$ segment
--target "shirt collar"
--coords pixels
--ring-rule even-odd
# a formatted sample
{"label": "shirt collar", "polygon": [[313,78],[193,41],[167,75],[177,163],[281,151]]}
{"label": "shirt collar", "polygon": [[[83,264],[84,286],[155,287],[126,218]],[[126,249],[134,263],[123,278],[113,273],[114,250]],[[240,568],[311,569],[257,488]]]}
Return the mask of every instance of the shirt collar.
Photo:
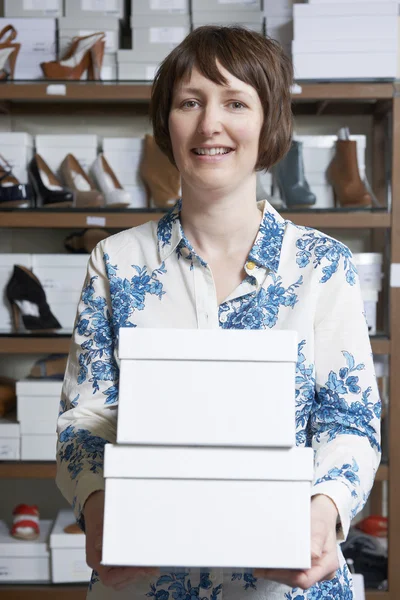
{"label": "shirt collar", "polygon": [[[259,266],[267,268],[274,272],[278,270],[282,245],[286,222],[272,206],[265,200],[257,203],[258,208],[263,212],[263,215],[258,233],[256,237],[255,242],[249,253],[248,260]],[[204,266],[204,261],[196,254],[189,242],[185,236],[181,225],[179,216],[182,204],[182,200],[178,200],[174,207],[164,216],[159,220],[157,228],[158,249],[161,262],[165,261],[180,245],[179,252],[198,257]]]}

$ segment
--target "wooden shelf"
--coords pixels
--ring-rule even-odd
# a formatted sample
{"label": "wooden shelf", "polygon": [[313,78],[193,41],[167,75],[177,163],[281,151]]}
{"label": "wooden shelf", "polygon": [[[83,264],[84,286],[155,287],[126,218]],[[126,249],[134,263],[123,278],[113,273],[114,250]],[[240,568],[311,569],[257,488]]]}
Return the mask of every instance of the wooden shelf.
{"label": "wooden shelf", "polygon": [[85,600],[87,592],[87,585],[64,585],[66,584],[58,585],[51,584],[45,585],[1,585],[0,589],[0,593],[2,600]]}
{"label": "wooden shelf", "polygon": [[[151,92],[151,83],[142,81],[99,82],[61,81],[16,81],[3,83],[1,87],[1,100],[8,102],[35,102],[90,103],[149,102]],[[389,82],[319,82],[305,82],[299,81],[293,91],[293,102],[325,100],[354,100],[371,101],[392,99],[394,95],[394,84]]]}
{"label": "wooden shelf", "polygon": [[[36,209],[32,210],[18,209],[20,210],[6,210],[0,211],[0,228],[45,228],[58,229],[100,227],[105,227],[111,229],[124,229],[140,225],[151,220],[159,220],[165,213],[153,210],[139,210],[135,209],[120,211],[114,211],[94,210],[90,211],[74,210],[69,211]],[[298,225],[324,229],[347,228],[390,228],[391,222],[391,215],[382,209],[370,211],[364,210],[343,211],[309,210],[298,212],[281,211],[282,216]],[[93,217],[97,218],[94,222]]]}

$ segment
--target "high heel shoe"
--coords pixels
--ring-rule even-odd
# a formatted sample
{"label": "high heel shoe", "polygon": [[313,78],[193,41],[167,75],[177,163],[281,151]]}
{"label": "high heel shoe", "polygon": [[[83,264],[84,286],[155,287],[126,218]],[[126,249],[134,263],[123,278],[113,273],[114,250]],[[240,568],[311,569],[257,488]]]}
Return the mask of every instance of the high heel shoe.
{"label": "high heel shoe", "polygon": [[275,165],[273,169],[274,177],[280,191],[281,197],[288,208],[293,209],[310,207],[316,203],[316,196],[311,190],[305,176],[303,157],[303,143],[298,141],[292,141],[291,147],[285,157]]}
{"label": "high heel shoe", "polygon": [[327,178],[334,190],[336,205],[348,208],[368,208],[372,206],[372,198],[360,176],[357,155],[357,141],[348,139],[337,139],[335,149],[335,154],[327,169]]}
{"label": "high heel shoe", "polygon": [[37,153],[29,163],[28,170],[28,176],[35,193],[36,207],[56,208],[61,207],[72,207],[74,204],[74,196],[72,191],[63,187],[60,181],[41,156]]}
{"label": "high heel shoe", "polygon": [[83,169],[76,158],[72,154],[68,154],[64,159],[60,167],[60,173],[63,179],[63,180],[70,189],[74,190],[76,207],[80,208],[89,207],[104,206],[104,197],[95,186],[93,182],[88,176]]}
{"label": "high heel shoe", "polygon": [[[17,32],[12,25],[8,25],[0,31],[0,81],[9,80],[13,80],[14,76],[15,66],[18,54],[20,50],[20,44],[14,42],[17,35]],[[9,33],[8,37],[5,36]]]}
{"label": "high heel shoe", "polygon": [[13,319],[14,328],[17,333],[20,330],[21,318],[25,329],[32,331],[50,332],[57,329],[61,329],[61,325],[51,311],[46,299],[46,295],[40,282],[36,276],[28,269],[19,265],[14,265],[14,270],[11,278],[6,287],[6,296],[11,306]]}
{"label": "high heel shoe", "polygon": [[11,166],[1,154],[0,157],[0,208],[7,207],[30,208],[33,204],[32,190],[30,185],[21,184],[15,176],[13,175]]}
{"label": "high heel shoe", "polygon": [[98,32],[86,36],[73,38],[69,49],[63,59],[58,61],[52,61],[41,63],[41,67],[45,77],[48,79],[67,80],[80,80],[87,70],[87,80],[100,80],[101,69],[104,56],[105,42],[105,32]]}
{"label": "high heel shoe", "polygon": [[99,154],[93,164],[90,171],[92,176],[98,187],[104,195],[106,207],[122,208],[128,206],[131,202],[131,196],[128,191],[124,190],[118,179],[103,154]]}
{"label": "high heel shoe", "polygon": [[161,208],[169,208],[174,205],[180,196],[180,174],[176,167],[172,164],[164,153],[160,150],[155,141],[153,136],[146,134],[144,139],[143,156],[140,166],[140,175],[146,187],[148,195],[149,205]]}

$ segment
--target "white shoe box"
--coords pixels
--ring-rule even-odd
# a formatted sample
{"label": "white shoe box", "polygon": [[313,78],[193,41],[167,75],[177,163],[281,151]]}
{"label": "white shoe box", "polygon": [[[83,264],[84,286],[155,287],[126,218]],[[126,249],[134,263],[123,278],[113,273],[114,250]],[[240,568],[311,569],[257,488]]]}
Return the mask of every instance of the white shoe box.
{"label": "white shoe box", "polygon": [[13,171],[13,175],[22,183],[28,183],[28,179],[27,166],[33,155],[33,136],[27,133],[21,132],[0,132],[0,142],[1,154],[4,158],[11,166]]}
{"label": "white shoe box", "polygon": [[[0,418],[0,461],[20,460],[20,424],[16,421],[15,414],[11,413],[12,417],[8,414],[4,417]],[[1,574],[0,576],[0,582],[1,580]]]}
{"label": "white shoe box", "polygon": [[117,81],[118,77],[117,53],[109,54],[105,54],[103,60],[100,76],[102,81]]}
{"label": "white shoe box", "polygon": [[56,430],[56,426],[60,403],[62,385],[62,381],[56,380],[44,380],[27,379],[18,381],[16,385],[17,405],[17,419],[20,425],[21,435],[54,435]]}
{"label": "white shoe box", "polygon": [[226,11],[228,14],[232,11],[251,12],[252,11],[256,12],[261,10],[261,0],[192,0],[192,12],[200,11],[211,12]]}
{"label": "white shoe box", "polygon": [[361,290],[364,305],[364,309],[365,317],[367,322],[369,335],[376,335],[377,304],[378,302],[378,291],[366,289]]}
{"label": "white shoe box", "polygon": [[[17,60],[17,65],[25,55],[30,56],[33,54],[38,57],[36,61],[41,62],[43,56],[53,55],[53,61],[56,56],[55,54],[57,45],[56,24],[56,18],[0,18],[0,30],[8,25],[13,25],[18,34],[15,42],[21,44],[21,48]],[[15,0],[12,0],[13,5]]]}
{"label": "white shoe box", "polygon": [[79,534],[71,534],[65,533],[64,528],[69,525],[75,522],[75,517],[73,511],[69,510],[60,510],[55,521],[50,536],[51,564],[52,568],[52,583],[71,583],[88,582],[90,581],[92,569],[86,564],[85,535],[83,532]]}
{"label": "white shoe box", "polygon": [[44,75],[40,64],[43,62],[50,62],[56,60],[56,53],[55,51],[51,53],[36,54],[20,53],[17,59],[14,75],[14,80],[24,81],[29,80],[44,80]]}
{"label": "white shoe box", "polygon": [[295,17],[302,18],[324,17],[331,16],[365,16],[369,15],[380,16],[384,15],[397,16],[399,3],[398,0],[385,1],[379,0],[371,1],[371,0],[360,2],[347,1],[342,3],[332,0],[323,4],[316,3],[301,4],[295,3],[293,7]]}
{"label": "white shoe box", "polygon": [[189,14],[189,0],[131,0],[131,16],[142,15],[158,16],[172,14]]}
{"label": "white shoe box", "polygon": [[144,139],[141,137],[104,137],[102,142],[102,146],[104,154],[107,154],[114,151],[121,152],[128,152],[141,153],[143,150],[143,145]]}
{"label": "white shoe box", "polygon": [[81,292],[75,290],[69,292],[63,291],[61,292],[50,289],[46,291],[46,295],[47,301],[53,314],[59,322],[62,327],[57,333],[72,333],[74,326],[77,312],[77,308],[80,300]]}
{"label": "white shoe box", "polygon": [[27,435],[21,434],[21,460],[28,461],[56,461],[57,434],[49,434]]}
{"label": "white shoe box", "polygon": [[263,0],[263,6],[264,14],[267,18],[270,17],[289,17],[293,18],[293,0]]}
{"label": "white shoe box", "polygon": [[176,15],[158,16],[138,15],[131,19],[132,41],[132,48],[137,51],[142,52],[149,52],[154,55],[156,54],[160,61],[188,35],[190,31],[190,19],[189,15]]}
{"label": "white shoe box", "polygon": [[0,583],[9,583],[50,582],[50,552],[48,548],[48,542],[52,521],[48,520],[39,520],[40,534],[37,540],[27,541],[17,539],[10,535],[9,528],[4,521],[0,521]]}
{"label": "white shoe box", "polygon": [[[292,448],[288,449],[155,447],[123,446],[107,444],[105,448],[105,507],[102,563],[106,565],[138,566],[232,568],[310,568],[310,499],[313,474],[313,451],[309,448]],[[197,542],[183,545],[180,536],[160,536],[167,522],[171,531],[179,531],[185,523],[185,538]],[[210,532],[218,532],[218,543],[210,543]],[[129,519],[127,519],[126,498],[129,498]],[[242,523],[246,526],[234,527],[234,523]]]}
{"label": "white shoe box", "polygon": [[247,28],[260,33],[264,33],[264,17],[262,11],[246,12],[240,12],[235,5],[231,11],[229,6],[229,9],[221,5],[219,11],[209,11],[204,9],[198,10],[193,10],[192,15],[192,19],[193,29],[203,25],[219,25],[240,24]]}
{"label": "white shoe box", "polygon": [[[183,329],[174,330],[172,340],[170,329],[132,328],[121,328],[119,343],[120,375],[119,402],[119,415],[117,429],[117,444],[142,444],[238,446],[264,446],[287,447],[295,445],[295,372],[297,357],[297,336],[295,331],[207,330]],[[172,381],[179,378],[180,393],[172,386],[165,386],[161,395],[158,389],[145,389],[145,382],[153,379],[155,371],[160,381]],[[266,382],[263,394],[249,394],[248,382],[261,378]],[[276,404],[277,396],[281,400]]]}
{"label": "white shoe box", "polygon": [[13,328],[12,322],[11,307],[9,304],[5,294],[6,287],[13,274],[14,265],[21,265],[31,270],[32,258],[31,254],[5,253],[0,253],[0,331],[5,332],[10,332]]}
{"label": "white shoe box", "polygon": [[82,254],[32,254],[32,269],[34,273],[38,278],[46,293],[50,290],[60,292],[76,291],[80,293],[85,279],[88,260],[88,255]]}
{"label": "white shoe box", "polygon": [[69,135],[63,134],[40,134],[35,136],[36,152],[41,155],[51,169],[55,172],[57,172],[66,155],[70,153],[74,155],[85,171],[87,172],[97,156],[97,145],[98,147],[97,135],[89,134],[73,134]]}
{"label": "white shoe box", "polygon": [[90,35],[94,33],[101,32],[105,32],[105,53],[115,53],[119,50],[120,28],[120,21],[117,19],[112,19],[105,17],[82,17],[78,19],[66,17],[59,19],[59,56],[63,57],[67,50],[71,42],[73,37],[78,36],[78,37]]}
{"label": "white shoe box", "polygon": [[139,186],[135,186],[128,184],[123,184],[124,189],[125,189],[130,193],[131,197],[131,202],[129,208],[134,209],[132,208],[138,209],[147,208],[148,206],[147,192],[144,185]]}
{"label": "white shoe box", "polygon": [[[103,152],[106,158],[121,184],[126,189],[133,187],[141,188],[142,192],[134,191],[135,198],[139,193],[141,198],[146,195],[142,181],[139,174],[139,169],[142,158],[143,148],[143,138],[136,137],[124,138],[103,138]],[[133,199],[135,205],[138,200]]]}
{"label": "white shoe box", "polygon": [[28,18],[37,17],[35,18],[51,17],[55,18],[62,17],[63,13],[63,0],[4,0],[4,17],[21,17]]}
{"label": "white shoe box", "polygon": [[79,19],[81,18],[104,17],[120,19],[124,19],[124,0],[66,0],[65,5],[65,16]]}
{"label": "white shoe box", "polygon": [[155,61],[143,62],[118,62],[118,80],[123,81],[152,81],[159,66],[159,60]]}
{"label": "white shoe box", "polygon": [[293,37],[293,19],[291,15],[286,16],[266,16],[266,34],[270,37],[277,40],[283,45],[288,46],[292,43]]}

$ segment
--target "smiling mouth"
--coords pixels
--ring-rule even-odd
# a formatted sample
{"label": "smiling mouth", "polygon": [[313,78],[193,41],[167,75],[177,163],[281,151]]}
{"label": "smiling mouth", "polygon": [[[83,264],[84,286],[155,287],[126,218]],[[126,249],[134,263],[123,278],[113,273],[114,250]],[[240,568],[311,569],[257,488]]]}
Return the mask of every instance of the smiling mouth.
{"label": "smiling mouth", "polygon": [[227,154],[233,151],[233,148],[227,147],[215,147],[211,148],[194,148],[191,150],[194,154],[199,155],[206,155],[210,156],[221,155]]}

